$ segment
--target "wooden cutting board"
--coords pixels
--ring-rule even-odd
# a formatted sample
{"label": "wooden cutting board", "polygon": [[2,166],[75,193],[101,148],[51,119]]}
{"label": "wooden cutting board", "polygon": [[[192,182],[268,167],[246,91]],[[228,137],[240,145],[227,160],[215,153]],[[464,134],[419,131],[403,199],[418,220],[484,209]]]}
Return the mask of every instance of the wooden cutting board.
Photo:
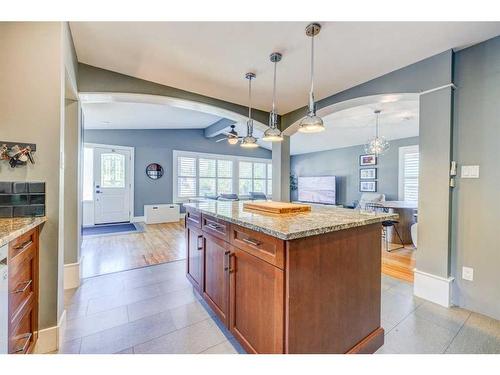
{"label": "wooden cutting board", "polygon": [[267,201],[262,201],[260,202],[245,202],[243,205],[244,208],[259,211],[278,214],[293,213],[302,212],[306,212],[311,210],[311,206],[303,204],[299,204],[283,202]]}

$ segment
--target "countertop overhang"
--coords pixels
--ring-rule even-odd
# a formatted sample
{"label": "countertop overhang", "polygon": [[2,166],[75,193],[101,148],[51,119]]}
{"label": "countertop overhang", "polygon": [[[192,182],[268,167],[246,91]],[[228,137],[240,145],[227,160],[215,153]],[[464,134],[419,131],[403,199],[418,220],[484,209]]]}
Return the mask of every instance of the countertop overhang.
{"label": "countertop overhang", "polygon": [[7,218],[0,218],[0,246],[6,245],[11,241],[47,221],[47,219],[44,215],[43,217],[29,217]]}
{"label": "countertop overhang", "polygon": [[185,203],[184,206],[192,208],[205,214],[253,230],[284,240],[291,240],[373,224],[388,220],[398,219],[398,214],[388,213],[375,213],[337,207],[319,206],[312,205],[312,210],[307,212],[288,214],[270,214],[243,209],[243,201],[224,201],[208,200],[194,203]]}

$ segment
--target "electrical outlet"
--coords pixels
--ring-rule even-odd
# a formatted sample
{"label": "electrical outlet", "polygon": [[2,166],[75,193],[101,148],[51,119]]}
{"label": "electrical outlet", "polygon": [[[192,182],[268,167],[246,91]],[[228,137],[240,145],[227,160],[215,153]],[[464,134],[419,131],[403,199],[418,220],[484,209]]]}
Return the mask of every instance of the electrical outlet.
{"label": "electrical outlet", "polygon": [[464,266],[462,272],[462,278],[469,281],[473,281],[473,268]]}

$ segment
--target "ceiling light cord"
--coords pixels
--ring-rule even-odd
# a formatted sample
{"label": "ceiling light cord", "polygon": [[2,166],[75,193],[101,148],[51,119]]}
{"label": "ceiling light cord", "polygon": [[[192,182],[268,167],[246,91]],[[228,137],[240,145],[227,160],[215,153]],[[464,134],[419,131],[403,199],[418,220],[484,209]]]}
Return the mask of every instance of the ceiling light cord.
{"label": "ceiling light cord", "polygon": [[252,77],[249,77],[249,90],[248,94],[249,106],[248,114],[247,129],[247,135],[252,136],[253,134],[253,129],[252,110],[252,98],[251,93]]}
{"label": "ceiling light cord", "polygon": [[310,68],[311,78],[310,85],[309,106],[309,111],[311,114],[315,114],[314,95],[314,35],[312,35],[311,38],[311,64]]}

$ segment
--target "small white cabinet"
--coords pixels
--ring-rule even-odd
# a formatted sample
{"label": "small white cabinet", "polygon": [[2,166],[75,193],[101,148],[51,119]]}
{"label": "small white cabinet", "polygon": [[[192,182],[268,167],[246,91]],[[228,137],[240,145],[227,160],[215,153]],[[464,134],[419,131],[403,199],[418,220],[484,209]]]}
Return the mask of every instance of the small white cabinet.
{"label": "small white cabinet", "polygon": [[180,217],[180,208],[178,204],[159,204],[155,205],[144,205],[145,224],[154,224],[171,222],[175,222],[179,221]]}

